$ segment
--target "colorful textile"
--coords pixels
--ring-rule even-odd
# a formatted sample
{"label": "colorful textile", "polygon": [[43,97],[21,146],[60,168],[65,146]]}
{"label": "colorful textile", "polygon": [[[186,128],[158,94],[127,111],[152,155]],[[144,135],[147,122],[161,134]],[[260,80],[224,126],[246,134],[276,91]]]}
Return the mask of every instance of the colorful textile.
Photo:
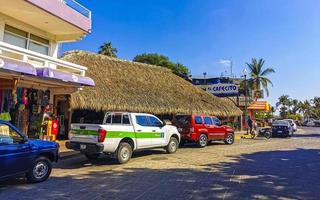
{"label": "colorful textile", "polygon": [[0,113],[0,120],[9,121],[11,121],[11,118],[10,113]]}

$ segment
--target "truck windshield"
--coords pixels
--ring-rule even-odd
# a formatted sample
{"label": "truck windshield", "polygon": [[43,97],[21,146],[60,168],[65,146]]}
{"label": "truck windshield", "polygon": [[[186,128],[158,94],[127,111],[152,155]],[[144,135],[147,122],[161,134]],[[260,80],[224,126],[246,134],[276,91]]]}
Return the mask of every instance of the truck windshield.
{"label": "truck windshield", "polygon": [[189,115],[176,115],[174,119],[174,124],[178,126],[187,126],[191,124],[191,116]]}
{"label": "truck windshield", "polygon": [[104,112],[98,112],[91,110],[76,110],[73,112],[72,119],[72,123],[90,124],[102,124],[104,119]]}

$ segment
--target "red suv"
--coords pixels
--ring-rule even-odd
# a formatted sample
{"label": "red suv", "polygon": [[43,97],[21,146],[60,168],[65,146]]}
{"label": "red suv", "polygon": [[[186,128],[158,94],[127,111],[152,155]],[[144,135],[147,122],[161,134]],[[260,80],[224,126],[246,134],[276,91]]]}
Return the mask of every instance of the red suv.
{"label": "red suv", "polygon": [[209,141],[218,140],[224,141],[224,143],[230,145],[234,143],[234,131],[231,127],[222,125],[220,121],[217,117],[205,115],[200,115],[195,114],[191,115],[176,115],[173,121],[173,123],[178,129],[181,135],[181,143],[190,142],[197,142],[200,147],[205,147]]}

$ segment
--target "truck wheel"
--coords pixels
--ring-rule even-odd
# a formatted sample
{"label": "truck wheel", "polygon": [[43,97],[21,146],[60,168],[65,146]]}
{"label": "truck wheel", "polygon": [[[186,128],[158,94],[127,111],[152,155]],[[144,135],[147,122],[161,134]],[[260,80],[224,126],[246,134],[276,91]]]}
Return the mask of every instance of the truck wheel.
{"label": "truck wheel", "polygon": [[272,133],[270,131],[266,131],[264,135],[266,139],[270,139],[272,137]]}
{"label": "truck wheel", "polygon": [[88,154],[86,153],[85,155],[88,160],[93,160],[97,159],[100,155],[99,153],[92,154]]}
{"label": "truck wheel", "polygon": [[225,144],[230,145],[232,145],[234,142],[234,134],[232,133],[228,133],[225,139]]}
{"label": "truck wheel", "polygon": [[132,146],[131,148],[130,144],[123,142],[122,141],[119,145],[119,146],[116,152],[116,156],[117,160],[119,163],[119,164],[123,164],[128,162],[131,158],[132,154]]}
{"label": "truck wheel", "polygon": [[206,146],[207,146],[208,142],[208,138],[207,138],[206,134],[201,134],[198,141],[198,146],[202,148]]}
{"label": "truck wheel", "polygon": [[179,143],[177,139],[175,137],[171,137],[168,144],[165,149],[167,153],[171,154],[176,152],[178,148]]}
{"label": "truck wheel", "polygon": [[52,169],[52,165],[49,159],[45,157],[40,157],[36,159],[36,160],[33,164],[29,170],[26,175],[28,182],[33,183],[38,183],[47,180],[51,173]]}

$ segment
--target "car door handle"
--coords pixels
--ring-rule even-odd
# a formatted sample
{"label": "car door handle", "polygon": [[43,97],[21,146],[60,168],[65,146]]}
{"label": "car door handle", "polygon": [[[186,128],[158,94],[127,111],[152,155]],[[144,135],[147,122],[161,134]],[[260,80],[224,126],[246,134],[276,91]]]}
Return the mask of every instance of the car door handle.
{"label": "car door handle", "polygon": [[156,130],[152,130],[152,132],[156,132]]}
{"label": "car door handle", "polygon": [[141,132],[143,130],[137,130],[137,132]]}

